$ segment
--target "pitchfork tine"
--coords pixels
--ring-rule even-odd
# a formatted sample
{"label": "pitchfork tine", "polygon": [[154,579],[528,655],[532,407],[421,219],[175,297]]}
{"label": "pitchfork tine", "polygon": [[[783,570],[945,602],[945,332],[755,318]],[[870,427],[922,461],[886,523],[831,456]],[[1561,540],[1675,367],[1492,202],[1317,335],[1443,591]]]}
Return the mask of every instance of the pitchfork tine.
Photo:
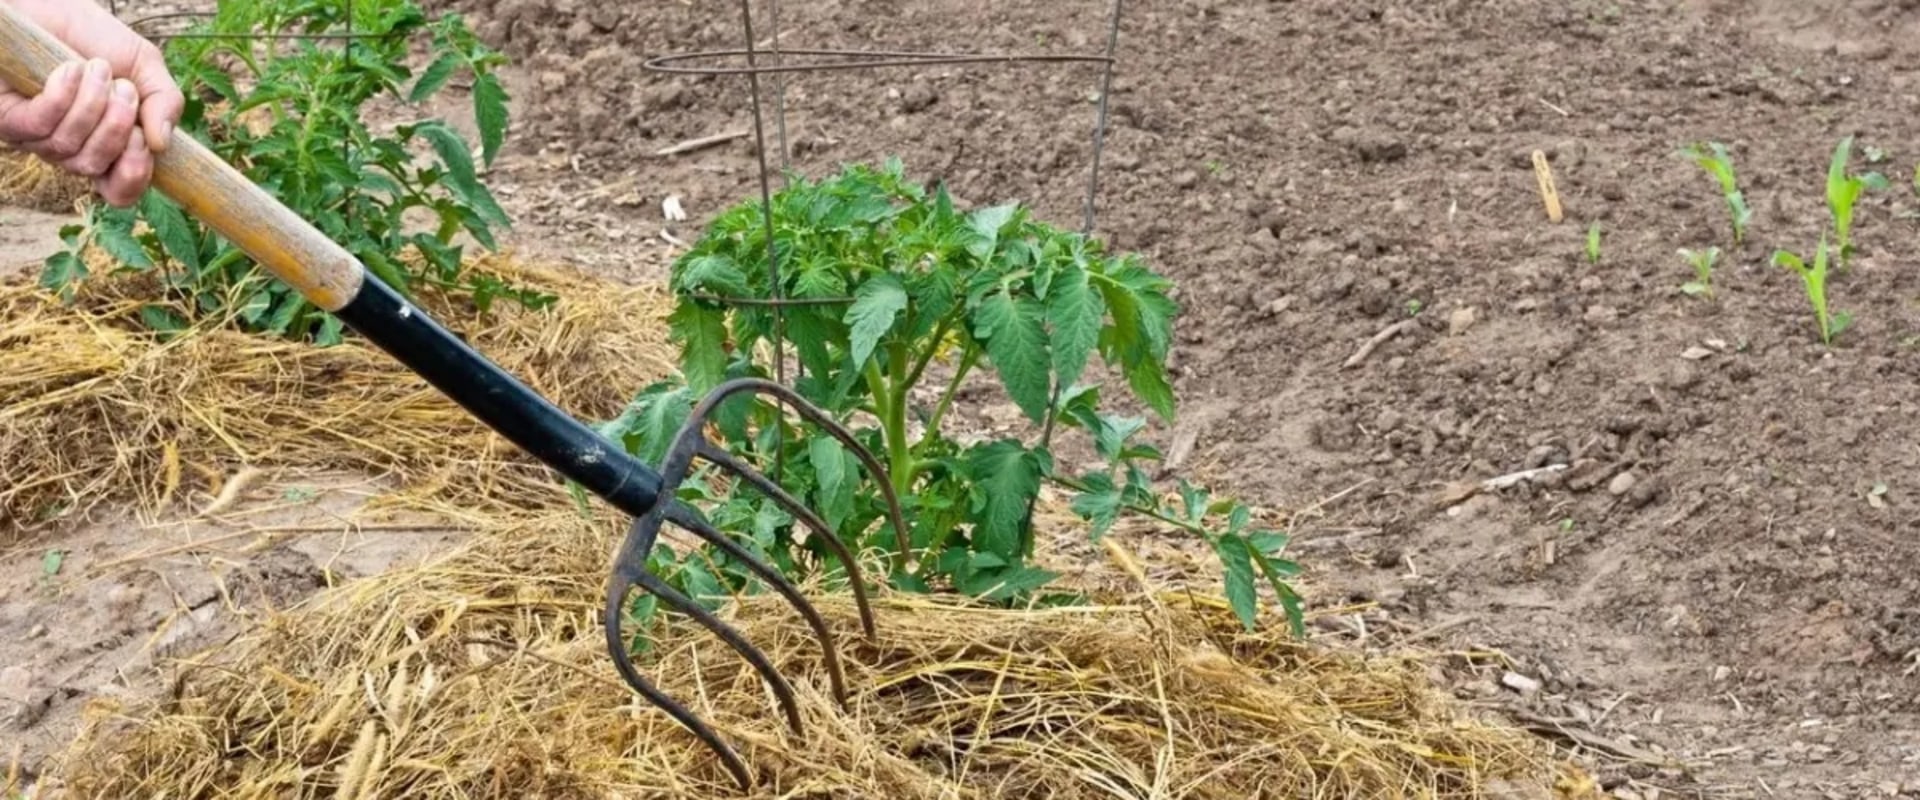
{"label": "pitchfork tine", "polygon": [[[795,607],[807,621],[821,643],[825,662],[836,700],[844,708],[847,702],[843,673],[832,633],[818,611],[787,578],[682,506],[676,505],[666,513],[668,520],[720,548],[747,566],[749,570],[770,584]],[[856,583],[856,592],[861,591]]]}
{"label": "pitchfork tine", "polygon": [[797,518],[815,533],[846,567],[865,635],[871,640],[875,635],[875,626],[861,571],[852,553],[820,516],[763,474],[731,455],[709,444],[703,444],[700,453],[701,457],[740,477]]}
{"label": "pitchfork tine", "polygon": [[[895,531],[898,549],[897,562],[902,563],[911,555],[911,537],[896,493],[891,483],[889,474],[878,458],[847,429],[796,392],[776,382],[754,378],[739,378],[722,384],[711,392],[695,410],[692,419],[704,418],[721,402],[733,395],[745,392],[758,392],[772,395],[799,413],[802,417],[824,429],[828,434],[851,450],[880,488],[887,505],[889,519]],[[872,633],[869,620],[869,638]]]}
{"label": "pitchfork tine", "polygon": [[[623,546],[608,585],[606,604],[603,611],[603,627],[609,654],[617,671],[627,683],[655,706],[663,710],[690,731],[718,755],[743,791],[751,787],[751,778],[744,761],[714,730],[690,710],[667,695],[643,677],[633,663],[622,633],[625,601],[634,584],[634,578],[644,573],[645,555],[652,549],[659,527],[657,523],[643,528],[637,519],[635,525]],[[639,561],[629,561],[626,557],[633,553],[641,554]]]}
{"label": "pitchfork tine", "polygon": [[751,786],[743,761],[706,724],[644,679],[633,664],[621,628],[626,595],[636,585],[669,606],[695,619],[749,661],[773,690],[795,734],[803,727],[792,687],[765,655],[734,629],[647,570],[647,561],[662,525],[671,522],[724,551],[769,584],[803,616],[821,642],[834,696],[844,709],[847,702],[844,673],[831,631],[818,611],[790,580],[672,497],[677,487],[688,478],[694,459],[703,458],[754,487],[813,531],[847,570],[865,634],[872,639],[876,629],[861,570],[855,555],[816,512],[750,465],[708,441],[704,428],[708,417],[733,394],[767,393],[821,428],[853,452],[882,490],[899,546],[897,565],[909,558],[911,538],[889,476],[882,464],[850,431],[796,393],[775,382],[748,378],[726,382],[709,393],[693,410],[672,441],[658,472],[661,490],[652,506],[637,518],[617,554],[604,617],[608,649],[617,669],[630,686],[679,721],[719,755],[744,789]]}

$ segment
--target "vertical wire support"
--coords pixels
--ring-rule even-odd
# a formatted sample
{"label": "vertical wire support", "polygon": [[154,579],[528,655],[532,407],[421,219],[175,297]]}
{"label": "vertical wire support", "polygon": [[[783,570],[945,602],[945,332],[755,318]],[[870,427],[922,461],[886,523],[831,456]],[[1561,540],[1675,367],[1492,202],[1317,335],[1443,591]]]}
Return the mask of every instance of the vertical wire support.
{"label": "vertical wire support", "polygon": [[1083,234],[1091,236],[1095,228],[1097,198],[1100,186],[1101,159],[1106,139],[1112,84],[1123,0],[1113,0],[1109,17],[1108,38],[1105,50],[1106,61],[1103,67],[1102,81],[1098,100],[1094,130],[1088,192],[1084,209]]}
{"label": "vertical wire support", "polygon": [[[343,42],[344,61],[350,63],[352,59],[352,51],[356,43],[354,36],[354,12],[355,0],[342,0],[345,4],[345,38]],[[350,228],[353,224],[353,211],[354,205],[350,197],[344,197],[343,219]],[[343,162],[352,164],[351,137],[342,137],[341,146]]]}
{"label": "vertical wire support", "polygon": [[[1084,209],[1082,234],[1090,237],[1095,229],[1097,198],[1100,186],[1101,157],[1105,144],[1110,105],[1109,101],[1116,61],[1117,43],[1124,0],[1113,0],[1110,9],[1104,62],[1092,137],[1092,150],[1088,188]],[[1058,415],[1057,408],[1067,386],[1055,384],[1044,421],[1040,443],[1043,448],[1050,446]],[[1022,525],[1031,530],[1038,494],[1028,501]]]}
{"label": "vertical wire support", "polygon": [[[763,222],[769,261],[768,268],[774,315],[773,360],[776,382],[785,386],[785,332],[784,295],[779,266],[772,203],[764,117],[757,59],[758,52],[752,21],[752,0],[740,0],[754,129],[763,213]],[[776,424],[773,476],[776,481],[783,479],[784,453],[784,427]]]}
{"label": "vertical wire support", "polygon": [[[788,137],[785,104],[785,86],[784,55],[780,41],[782,34],[779,11],[779,0],[767,0],[768,20],[771,29],[769,50],[773,67],[775,132],[779,151],[780,179],[783,191],[789,186],[789,173],[791,169],[791,153]],[[784,463],[783,430],[776,430],[776,456],[772,473],[776,480],[784,478]],[[796,390],[799,383],[805,380],[806,365],[796,360],[794,377]],[[761,176],[763,183],[768,180],[763,143],[761,161]],[[783,332],[783,317],[776,317],[782,324],[775,329]],[[776,313],[781,313],[780,307],[776,305]]]}
{"label": "vertical wire support", "polygon": [[772,72],[774,83],[774,102],[776,137],[779,149],[783,189],[786,185],[786,172],[792,167],[785,112],[785,71],[780,68],[785,64],[780,39],[782,34],[779,10],[779,0],[768,0],[769,25],[772,29],[769,52],[776,71]]}

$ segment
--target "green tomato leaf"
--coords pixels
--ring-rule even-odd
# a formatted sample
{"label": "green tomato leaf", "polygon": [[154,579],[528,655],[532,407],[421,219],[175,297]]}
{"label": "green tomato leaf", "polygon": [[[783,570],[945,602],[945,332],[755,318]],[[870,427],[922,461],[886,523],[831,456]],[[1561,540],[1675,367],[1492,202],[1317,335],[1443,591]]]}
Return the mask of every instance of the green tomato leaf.
{"label": "green tomato leaf", "polygon": [[1284,579],[1300,572],[1299,567],[1293,562],[1273,557],[1256,547],[1250,553],[1276,594],[1288,619],[1293,636],[1301,638],[1306,637],[1303,603],[1297,592]]}
{"label": "green tomato leaf", "polygon": [[677,387],[660,381],[643,390],[621,414],[601,427],[601,434],[614,441],[630,454],[649,464],[658,464],[663,460],[673,437],[691,414],[693,406],[692,394],[684,387]]}
{"label": "green tomato leaf", "polygon": [[322,319],[320,328],[315,338],[316,345],[324,347],[340,344],[344,338],[344,322],[338,317],[330,313],[322,312]]}
{"label": "green tomato leaf", "polygon": [[854,512],[855,498],[854,482],[851,475],[853,456],[836,440],[828,436],[816,436],[808,442],[809,459],[814,470],[819,497],[817,508],[823,520],[837,533]]}
{"label": "green tomato leaf", "polygon": [[1148,405],[1166,422],[1173,423],[1176,413],[1176,400],[1174,392],[1166,377],[1164,369],[1160,364],[1144,361],[1135,361],[1127,364],[1125,370],[1129,385],[1137,397]]}
{"label": "green tomato leaf", "polygon": [[999,240],[1003,230],[1015,219],[1020,209],[1014,203],[980,209],[968,215],[967,220],[968,227],[972,234],[967,245],[968,251],[982,261],[988,260],[998,247]]}
{"label": "green tomato leaf", "polygon": [[1088,274],[1081,266],[1073,265],[1061,272],[1051,284],[1048,306],[1048,320],[1052,328],[1052,349],[1054,374],[1061,385],[1071,385],[1078,381],[1098,340],[1106,310],[1101,295],[1092,288]]}
{"label": "green tomato leaf", "polygon": [[500,208],[490,192],[480,184],[470,150],[458,133],[438,122],[430,122],[415,126],[415,132],[427,139],[446,170],[444,177],[445,185],[461,202],[471,208],[487,222],[504,227],[509,224],[506,213]]}
{"label": "green tomato leaf", "polygon": [[1040,482],[1039,463],[1033,454],[1015,440],[1000,440],[975,447],[967,455],[968,471],[974,482],[970,504],[974,526],[974,542],[976,551],[991,552],[1015,559],[1025,554],[1025,516],[1029,501],[1038,493]]}
{"label": "green tomato leaf", "polygon": [[1001,602],[1015,598],[1042,587],[1059,577],[1058,573],[1026,565],[994,570],[975,572],[960,587],[963,592],[989,602]]}
{"label": "green tomato leaf", "polygon": [[686,259],[677,270],[673,280],[676,291],[706,293],[729,297],[742,297],[748,294],[748,279],[735,260],[723,254],[703,254]]}
{"label": "green tomato leaf", "polygon": [[156,191],[150,191],[141,200],[140,213],[152,229],[167,257],[183,265],[189,270],[196,273],[201,269],[202,265],[195,228],[191,225],[178,206]]}
{"label": "green tomato leaf", "polygon": [[1257,627],[1258,599],[1253,553],[1247,545],[1246,541],[1236,536],[1223,536],[1215,541],[1215,549],[1225,568],[1225,591],[1231,607],[1246,629],[1250,631]]}
{"label": "green tomato leaf", "polygon": [[711,571],[704,560],[690,558],[681,565],[680,576],[683,583],[683,593],[703,607],[711,610],[718,607],[729,595],[720,581]]}
{"label": "green tomato leaf", "polygon": [[408,102],[413,103],[420,103],[445,86],[461,62],[460,55],[448,52],[440,55],[423,71],[408,95]]}
{"label": "green tomato leaf", "polygon": [[412,296],[406,273],[377,251],[369,250],[362,255],[362,261],[381,282],[404,296]]}
{"label": "green tomato leaf", "polygon": [[1246,506],[1225,499],[1215,502],[1209,510],[1216,513],[1220,510],[1225,509],[1229,516],[1229,533],[1237,535],[1242,533],[1251,521],[1251,512]]}
{"label": "green tomato leaf", "polygon": [[188,328],[188,323],[171,309],[164,306],[148,304],[141,307],[140,314],[143,323],[150,329],[165,334],[177,333]]}
{"label": "green tomato leaf", "polygon": [[1203,489],[1182,478],[1178,485],[1178,492],[1181,498],[1186,521],[1197,524],[1203,520],[1207,510],[1208,495]]}
{"label": "green tomato leaf", "polygon": [[1096,472],[1083,476],[1082,481],[1089,489],[1072,500],[1071,507],[1075,513],[1092,524],[1091,537],[1096,543],[1110,530],[1117,520],[1124,505],[1120,490],[1109,474]]}
{"label": "green tomato leaf", "polygon": [[151,269],[154,265],[144,248],[132,233],[133,216],[124,214],[111,214],[103,217],[94,229],[94,241],[115,260],[128,267],[138,270]]}
{"label": "green tomato leaf", "polygon": [[787,335],[793,346],[798,352],[801,363],[807,369],[809,380],[817,380],[831,373],[833,365],[829,344],[844,340],[847,335],[847,327],[831,315],[822,311],[820,307],[801,307],[790,310],[787,320]]}
{"label": "green tomato leaf", "polygon": [[1044,420],[1048,407],[1051,387],[1047,336],[1042,318],[1044,312],[1038,301],[1026,296],[1016,297],[1005,288],[984,297],[973,313],[975,337],[984,340],[987,355],[1010,397],[1033,422],[1038,423]]}
{"label": "green tomato leaf", "polygon": [[473,89],[473,99],[475,106],[475,119],[481,139],[484,162],[490,165],[494,162],[502,146],[509,121],[508,94],[495,74],[490,73],[475,78]]}
{"label": "green tomato leaf", "polygon": [[1165,359],[1171,344],[1171,321],[1178,308],[1166,294],[1171,282],[1129,261],[1117,260],[1109,263],[1097,283],[1111,313],[1112,323],[1102,331],[1101,342],[1109,360],[1122,364],[1130,386],[1138,397],[1169,423],[1173,420],[1175,407],[1174,395],[1166,378]]}
{"label": "green tomato leaf", "polygon": [[84,263],[71,251],[63,250],[50,255],[44,262],[40,278],[40,284],[43,288],[60,293],[63,298],[71,299],[74,285],[84,280],[88,273]]}
{"label": "green tomato leaf", "polygon": [[1070,424],[1077,426],[1092,436],[1095,451],[1110,465],[1128,458],[1127,440],[1146,428],[1146,420],[1137,416],[1120,416],[1100,413],[1100,389],[1096,386],[1077,386],[1064,395],[1060,404],[1060,416]]}
{"label": "green tomato leaf", "polygon": [[1266,531],[1259,531],[1248,536],[1248,540],[1255,552],[1272,557],[1276,557],[1286,548],[1290,541],[1290,537],[1282,533]]}
{"label": "green tomato leaf", "polygon": [[854,302],[846,314],[845,321],[850,328],[852,364],[856,370],[863,368],[879,342],[892,327],[898,314],[907,308],[908,296],[904,286],[892,274],[881,274],[861,284],[856,292]]}
{"label": "green tomato leaf", "polygon": [[710,391],[724,381],[727,362],[725,344],[727,337],[724,312],[696,303],[682,303],[668,316],[669,340],[681,346],[681,369],[688,385],[696,392],[703,394]]}
{"label": "green tomato leaf", "polygon": [[239,313],[243,321],[250,325],[257,325],[264,318],[271,306],[273,299],[272,291],[267,288],[261,288],[253,293],[241,306]]}

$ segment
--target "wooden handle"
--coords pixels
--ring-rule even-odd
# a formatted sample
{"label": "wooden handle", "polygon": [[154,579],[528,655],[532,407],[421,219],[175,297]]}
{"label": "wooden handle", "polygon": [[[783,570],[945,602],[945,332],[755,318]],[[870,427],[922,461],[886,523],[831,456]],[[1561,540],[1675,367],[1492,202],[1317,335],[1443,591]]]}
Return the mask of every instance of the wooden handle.
{"label": "wooden handle", "polygon": [[[192,137],[176,128],[163,152],[157,153],[152,186],[223,236],[318,307],[337,312],[357,295],[366,275],[364,264]],[[43,90],[47,76],[62,63],[80,60],[80,56],[4,0],[0,0],[0,80],[21,95],[34,96]]]}

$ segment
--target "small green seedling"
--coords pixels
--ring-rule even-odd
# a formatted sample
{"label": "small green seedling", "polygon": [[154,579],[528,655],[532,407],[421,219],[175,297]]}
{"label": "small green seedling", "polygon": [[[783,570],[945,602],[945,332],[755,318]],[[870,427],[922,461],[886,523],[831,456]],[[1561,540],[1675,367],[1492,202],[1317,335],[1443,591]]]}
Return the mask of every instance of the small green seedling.
{"label": "small green seedling", "polygon": [[1739,185],[1729,152],[1723,144],[1718,142],[1695,143],[1683,150],[1682,154],[1691,159],[1718,181],[1729,209],[1733,233],[1733,243],[1736,247],[1743,243],[1752,215]]}
{"label": "small green seedling", "polygon": [[1702,250],[1680,249],[1679,253],[1692,267],[1695,273],[1695,280],[1682,285],[1681,290],[1687,294],[1695,296],[1713,297],[1712,275],[1721,251],[1717,246]]}
{"label": "small green seedling", "polygon": [[1776,265],[1791,269],[1802,278],[1808,298],[1813,308],[1823,344],[1831,347],[1833,340],[1852,324],[1852,316],[1848,312],[1830,312],[1826,286],[1829,269],[1829,245],[1827,236],[1823,233],[1813,266],[1808,266],[1800,256],[1785,250],[1776,251],[1773,261]]}
{"label": "small green seedling", "polygon": [[1586,245],[1586,255],[1590,264],[1597,264],[1600,260],[1602,252],[1602,230],[1599,221],[1594,221],[1590,226],[1587,232]]}
{"label": "small green seedling", "polygon": [[1854,249],[1851,236],[1857,200],[1867,191],[1880,191],[1890,187],[1889,181],[1878,172],[1869,172],[1862,175],[1848,175],[1847,168],[1854,141],[1852,136],[1843,139],[1835,149],[1828,174],[1826,194],[1833,221],[1837,256],[1840,266],[1845,267]]}

